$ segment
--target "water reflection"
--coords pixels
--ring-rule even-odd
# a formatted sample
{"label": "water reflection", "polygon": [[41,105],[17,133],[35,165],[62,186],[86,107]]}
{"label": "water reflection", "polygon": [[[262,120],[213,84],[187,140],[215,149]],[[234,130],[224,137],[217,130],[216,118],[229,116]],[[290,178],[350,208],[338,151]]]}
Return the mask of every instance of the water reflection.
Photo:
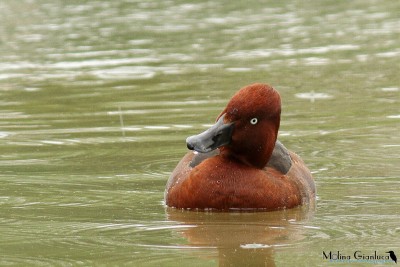
{"label": "water reflection", "polygon": [[310,205],[303,206],[292,209],[270,212],[198,212],[194,211],[178,210],[171,208],[166,209],[168,219],[187,226],[186,228],[174,228],[175,231],[186,238],[190,246],[198,248],[205,247],[215,247],[218,252],[217,255],[219,266],[275,266],[275,259],[274,255],[277,248],[290,246],[299,241],[305,238],[304,232],[305,230],[304,223],[313,217],[315,209],[315,202]]}

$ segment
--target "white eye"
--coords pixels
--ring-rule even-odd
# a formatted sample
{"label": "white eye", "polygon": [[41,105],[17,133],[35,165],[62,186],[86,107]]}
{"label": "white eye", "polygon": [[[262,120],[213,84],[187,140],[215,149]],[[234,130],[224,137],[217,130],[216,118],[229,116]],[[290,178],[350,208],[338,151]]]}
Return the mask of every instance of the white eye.
{"label": "white eye", "polygon": [[257,124],[258,120],[257,118],[252,118],[250,121],[251,124],[253,125]]}

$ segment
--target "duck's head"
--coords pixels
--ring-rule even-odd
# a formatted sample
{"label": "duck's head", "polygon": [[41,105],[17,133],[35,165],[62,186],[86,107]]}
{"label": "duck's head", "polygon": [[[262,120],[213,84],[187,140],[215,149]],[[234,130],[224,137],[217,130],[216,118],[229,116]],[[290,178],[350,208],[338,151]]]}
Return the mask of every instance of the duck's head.
{"label": "duck's head", "polygon": [[267,163],[271,155],[274,148],[280,123],[281,103],[279,93],[269,85],[256,83],[245,87],[239,90],[231,99],[225,108],[217,118],[216,123],[210,128],[204,132],[194,136],[188,137],[186,141],[189,149],[197,151],[201,153],[205,153],[219,148],[221,156],[231,158],[239,161],[245,164],[259,168],[263,168]]}

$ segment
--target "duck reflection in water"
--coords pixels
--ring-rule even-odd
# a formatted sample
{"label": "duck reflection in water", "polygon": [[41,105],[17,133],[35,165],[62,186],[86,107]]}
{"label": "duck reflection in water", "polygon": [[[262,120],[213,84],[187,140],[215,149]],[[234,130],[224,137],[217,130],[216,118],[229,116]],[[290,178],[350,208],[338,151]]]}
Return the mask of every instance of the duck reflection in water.
{"label": "duck reflection in water", "polygon": [[181,226],[186,224],[188,228],[181,228],[173,229],[179,234],[185,237],[188,241],[190,247],[203,248],[215,247],[217,251],[217,259],[219,267],[232,266],[275,266],[275,249],[281,247],[281,253],[285,253],[283,248],[290,247],[304,239],[305,230],[304,225],[313,215],[315,208],[314,202],[309,204],[290,209],[270,212],[201,212],[182,210],[167,208],[166,212],[169,220],[174,221]]}

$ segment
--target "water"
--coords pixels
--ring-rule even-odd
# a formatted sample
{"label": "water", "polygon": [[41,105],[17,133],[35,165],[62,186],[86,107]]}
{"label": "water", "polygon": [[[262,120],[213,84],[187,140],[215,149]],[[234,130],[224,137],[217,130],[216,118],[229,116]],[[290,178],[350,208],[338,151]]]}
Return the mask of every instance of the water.
{"label": "water", "polygon": [[[322,256],[324,251],[352,256],[356,249],[367,255],[393,250],[400,255],[399,229],[400,143],[399,125],[400,65],[400,4],[396,1],[318,1],[279,3],[253,1],[239,2],[129,1],[89,1],[5,0],[0,3],[0,234],[0,265],[83,266],[91,265],[180,266],[326,266],[332,264]],[[270,213],[236,213],[184,212],[165,208],[163,201],[164,186],[170,173],[186,151],[184,140],[187,136],[200,132],[210,125],[236,90],[252,82],[268,82],[280,91],[283,101],[282,123],[279,138],[287,147],[300,154],[314,174],[318,192],[317,205]],[[352,262],[351,266],[364,266],[361,262]]]}

